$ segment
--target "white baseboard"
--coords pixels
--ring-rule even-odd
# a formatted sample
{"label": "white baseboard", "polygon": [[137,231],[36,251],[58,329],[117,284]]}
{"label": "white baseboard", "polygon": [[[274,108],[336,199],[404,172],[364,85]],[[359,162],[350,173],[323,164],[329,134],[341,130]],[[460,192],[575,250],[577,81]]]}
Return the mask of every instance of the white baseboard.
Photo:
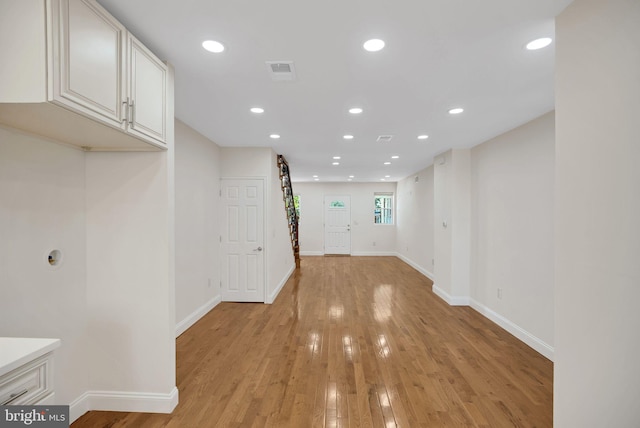
{"label": "white baseboard", "polygon": [[[70,424],[86,413],[90,410],[88,396],[87,391],[77,398],[77,399],[70,403],[70,415],[69,413],[70,420]],[[60,404],[59,402],[55,404]]]}
{"label": "white baseboard", "polygon": [[352,252],[351,255],[352,256],[397,256],[397,252]]}
{"label": "white baseboard", "polygon": [[177,387],[174,386],[171,392],[167,394],[155,393],[128,392],[106,391],[88,391],[70,404],[70,421],[73,422],[87,412],[92,410],[105,411],[139,412],[150,413],[170,413],[174,410],[178,403],[179,395]]}
{"label": "white baseboard", "polygon": [[273,303],[280,292],[295,270],[296,267],[294,263],[291,267],[287,274],[286,274],[277,287],[268,297],[268,300],[264,303],[268,304],[272,304]]}
{"label": "white baseboard", "polygon": [[475,310],[517,338],[547,358],[552,361],[554,361],[554,348],[534,335],[523,329],[509,320],[474,299],[470,299],[470,306]]}
{"label": "white baseboard", "polygon": [[320,251],[300,251],[300,256],[324,256],[324,252]]}
{"label": "white baseboard", "polygon": [[[345,256],[351,255],[352,256],[397,256],[397,252],[353,252],[350,254],[345,254]],[[326,254],[321,251],[300,251],[300,256],[323,256]]]}
{"label": "white baseboard", "polygon": [[412,260],[403,255],[399,253],[395,255],[409,265],[428,278],[435,283],[434,274],[424,268]]}
{"label": "white baseboard", "polygon": [[207,302],[176,325],[176,338],[183,333],[222,301],[221,295],[217,295],[212,299]]}
{"label": "white baseboard", "polygon": [[470,298],[467,296],[452,296],[440,288],[434,283],[432,287],[432,291],[447,303],[451,306],[470,306]]}

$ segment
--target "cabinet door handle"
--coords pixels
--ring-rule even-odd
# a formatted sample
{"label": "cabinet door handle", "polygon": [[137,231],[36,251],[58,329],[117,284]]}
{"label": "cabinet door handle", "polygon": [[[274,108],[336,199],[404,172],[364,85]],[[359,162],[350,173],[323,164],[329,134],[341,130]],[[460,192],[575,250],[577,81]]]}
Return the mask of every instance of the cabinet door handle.
{"label": "cabinet door handle", "polygon": [[122,122],[128,122],[129,114],[129,98],[127,97],[126,101],[124,101],[122,102],[123,106],[124,116],[121,121]]}
{"label": "cabinet door handle", "polygon": [[9,399],[1,403],[2,406],[7,405],[14,401],[20,397],[24,395],[28,392],[28,389],[25,389],[18,393],[16,393],[10,394]]}
{"label": "cabinet door handle", "polygon": [[134,100],[131,100],[129,107],[130,111],[130,118],[129,123],[132,128],[134,127],[135,117],[135,104]]}

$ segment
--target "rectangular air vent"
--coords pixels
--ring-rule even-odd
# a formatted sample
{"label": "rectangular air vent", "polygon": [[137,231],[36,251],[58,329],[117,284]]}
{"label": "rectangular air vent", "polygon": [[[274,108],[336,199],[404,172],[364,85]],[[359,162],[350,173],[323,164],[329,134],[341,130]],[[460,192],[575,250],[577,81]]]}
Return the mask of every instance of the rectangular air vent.
{"label": "rectangular air vent", "polygon": [[389,142],[392,140],[393,136],[391,135],[379,135],[376,141],[378,142],[382,142],[384,143]]}
{"label": "rectangular air vent", "polygon": [[273,81],[290,81],[295,80],[296,76],[295,69],[293,61],[266,61],[266,63],[270,76]]}

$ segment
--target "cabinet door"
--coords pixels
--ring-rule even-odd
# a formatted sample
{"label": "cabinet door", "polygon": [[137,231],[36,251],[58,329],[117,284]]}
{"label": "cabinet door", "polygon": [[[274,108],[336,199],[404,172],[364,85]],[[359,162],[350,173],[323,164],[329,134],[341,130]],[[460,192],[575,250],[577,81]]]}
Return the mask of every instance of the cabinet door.
{"label": "cabinet door", "polygon": [[166,113],[167,67],[152,53],[133,36],[129,33],[128,40],[130,72],[129,77],[129,96],[131,100],[131,110],[129,114],[129,133],[153,143],[166,143]]}
{"label": "cabinet door", "polygon": [[50,2],[51,8],[52,33],[51,56],[53,70],[49,98],[54,102],[115,127],[124,128],[124,95],[126,88],[124,82],[126,29],[99,5],[94,0],[59,0]]}

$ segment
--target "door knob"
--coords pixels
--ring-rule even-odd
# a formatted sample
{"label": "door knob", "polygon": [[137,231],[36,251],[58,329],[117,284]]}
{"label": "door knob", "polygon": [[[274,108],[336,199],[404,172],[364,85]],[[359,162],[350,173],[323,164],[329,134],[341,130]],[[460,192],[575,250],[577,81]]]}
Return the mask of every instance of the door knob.
{"label": "door knob", "polygon": [[259,247],[253,250],[254,251],[262,251],[263,250],[262,247]]}

